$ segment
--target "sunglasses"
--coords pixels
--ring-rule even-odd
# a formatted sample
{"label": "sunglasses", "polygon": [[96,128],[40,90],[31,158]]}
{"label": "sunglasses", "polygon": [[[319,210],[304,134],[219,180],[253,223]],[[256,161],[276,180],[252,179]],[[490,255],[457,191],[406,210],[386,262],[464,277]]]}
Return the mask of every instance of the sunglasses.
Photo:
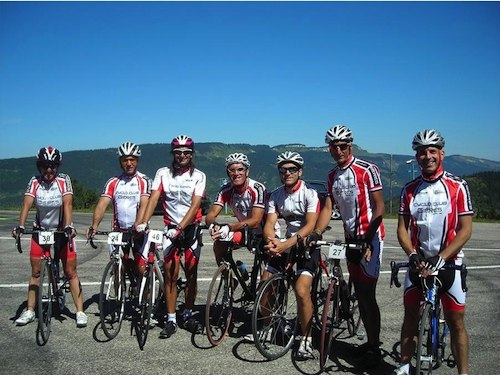
{"label": "sunglasses", "polygon": [[330,143],[329,146],[329,147],[334,149],[338,149],[342,151],[344,151],[351,145],[348,143],[338,144],[334,144]]}
{"label": "sunglasses", "polygon": [[40,164],[41,168],[45,169],[49,169],[50,168],[54,170],[55,169],[57,169],[58,165],[57,163],[42,163]]}
{"label": "sunglasses", "polygon": [[190,155],[188,156],[192,155],[193,152],[188,150],[189,151],[174,151],[174,155],[178,156],[183,155]]}
{"label": "sunglasses", "polygon": [[247,170],[247,169],[248,168],[241,167],[237,168],[227,169],[227,172],[229,173],[236,174],[234,173],[239,173],[243,172]]}
{"label": "sunglasses", "polygon": [[278,169],[280,174],[286,174],[288,171],[290,174],[294,174],[298,172],[299,168],[297,167],[288,167],[290,168],[283,167],[279,167]]}

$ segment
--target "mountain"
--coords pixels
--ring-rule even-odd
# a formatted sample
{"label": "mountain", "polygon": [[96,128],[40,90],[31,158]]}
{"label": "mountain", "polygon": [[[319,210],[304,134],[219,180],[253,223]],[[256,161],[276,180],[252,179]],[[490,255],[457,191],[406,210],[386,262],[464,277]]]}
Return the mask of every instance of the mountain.
{"label": "mountain", "polygon": [[[207,193],[212,199],[226,178],[224,160],[227,155],[234,152],[242,152],[248,155],[251,165],[250,176],[266,184],[270,191],[280,184],[275,165],[276,156],[284,150],[297,151],[304,157],[305,165],[303,178],[313,180],[325,180],[327,171],[333,167],[333,161],[326,147],[307,147],[301,144],[291,144],[272,146],[262,145],[211,143],[197,143],[196,148],[195,163],[207,176]],[[120,172],[116,149],[106,149],[64,152],[63,163],[60,171],[69,174],[71,178],[87,188],[100,192],[108,178]],[[416,163],[406,163],[414,159],[414,155],[393,155],[378,153],[371,153],[354,145],[353,150],[355,155],[375,163],[380,167],[386,199],[398,197],[402,187],[412,176],[411,166],[415,168],[414,177],[418,174]],[[0,208],[19,208],[23,193],[31,176],[37,173],[34,158],[24,158],[0,159]],[[445,158],[445,169],[461,177],[481,172],[500,171],[500,162],[458,155],[452,155]],[[153,178],[157,169],[171,163],[169,145],[165,144],[141,144],[142,155],[139,165],[139,170]]]}

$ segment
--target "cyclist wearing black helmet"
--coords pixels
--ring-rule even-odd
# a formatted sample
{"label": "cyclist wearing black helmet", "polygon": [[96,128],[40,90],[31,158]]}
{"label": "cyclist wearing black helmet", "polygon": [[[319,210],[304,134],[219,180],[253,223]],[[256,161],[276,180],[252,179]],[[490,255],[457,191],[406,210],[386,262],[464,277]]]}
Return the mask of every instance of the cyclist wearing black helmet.
{"label": "cyclist wearing black helmet", "polygon": [[[86,327],[88,318],[83,309],[82,289],[77,272],[77,256],[75,243],[73,239],[76,235],[72,220],[72,213],[73,191],[70,178],[67,174],[57,173],[62,161],[62,154],[56,148],[49,146],[40,149],[36,156],[36,164],[40,175],[32,177],[24,194],[24,199],[17,227],[12,232],[12,236],[16,237],[24,232],[30,208],[34,205],[36,206],[36,214],[32,229],[41,229],[49,231],[63,231],[67,233],[56,233],[54,237],[55,241],[54,247],[63,263],[64,272],[69,282],[70,289],[76,308],[76,327]],[[32,275],[29,282],[27,308],[16,321],[16,325],[23,326],[35,320],[36,293],[40,280],[42,249],[33,236],[31,241],[30,256]],[[73,246],[70,250],[70,240]]]}

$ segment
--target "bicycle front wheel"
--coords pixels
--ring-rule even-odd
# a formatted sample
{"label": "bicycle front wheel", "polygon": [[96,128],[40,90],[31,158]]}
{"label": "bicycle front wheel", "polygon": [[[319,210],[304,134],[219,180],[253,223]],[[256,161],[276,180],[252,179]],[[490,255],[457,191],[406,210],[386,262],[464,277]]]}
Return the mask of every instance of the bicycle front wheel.
{"label": "bicycle front wheel", "polygon": [[320,365],[322,370],[325,367],[326,361],[330,353],[333,344],[334,334],[334,329],[339,319],[339,291],[338,284],[335,280],[331,280],[326,293],[326,296],[322,312],[320,343]]}
{"label": "bicycle front wheel", "polygon": [[48,342],[51,330],[52,305],[53,297],[53,293],[51,281],[52,277],[51,272],[51,267],[49,263],[46,259],[43,259],[41,266],[39,286],[37,300],[38,324],[36,334],[37,343],[41,346],[45,345]]}
{"label": "bicycle front wheel", "polygon": [[207,298],[205,320],[207,337],[210,343],[215,346],[219,345],[224,339],[229,329],[232,318],[233,292],[233,288],[229,280],[232,279],[230,275],[230,268],[223,263],[216,272],[211,282],[209,289]]}
{"label": "bicycle front wheel", "polygon": [[431,326],[433,317],[432,316],[432,306],[430,303],[426,303],[421,316],[419,324],[419,333],[417,345],[416,360],[416,374],[432,374],[432,371],[435,359],[432,347],[432,328]]}
{"label": "bicycle front wheel", "polygon": [[143,350],[147,339],[153,307],[153,302],[155,290],[157,289],[155,284],[156,280],[156,275],[153,268],[145,272],[141,285],[141,288],[139,298],[139,314],[136,325],[136,334],[140,350]]}
{"label": "bicycle front wheel", "polygon": [[298,326],[297,311],[297,303],[292,281],[285,274],[277,273],[267,280],[265,282],[258,291],[252,313],[252,332],[255,345],[260,353],[269,360],[273,360],[281,357],[286,354],[293,344],[296,334]]}
{"label": "bicycle front wheel", "polygon": [[99,303],[100,323],[104,333],[110,340],[116,337],[120,331],[124,315],[125,297],[125,273],[118,261],[114,260],[110,260],[106,266],[103,275],[100,288]]}
{"label": "bicycle front wheel", "polygon": [[349,281],[348,285],[349,295],[349,315],[347,319],[347,325],[350,336],[354,336],[358,334],[361,323],[361,318],[357,296],[354,290],[354,287],[352,281]]}
{"label": "bicycle front wheel", "polygon": [[312,296],[311,294],[314,310],[313,323],[319,331],[322,327],[322,320],[323,310],[325,302],[328,289],[328,285],[327,281],[325,277],[325,272],[321,266],[319,266],[316,274],[313,280]]}

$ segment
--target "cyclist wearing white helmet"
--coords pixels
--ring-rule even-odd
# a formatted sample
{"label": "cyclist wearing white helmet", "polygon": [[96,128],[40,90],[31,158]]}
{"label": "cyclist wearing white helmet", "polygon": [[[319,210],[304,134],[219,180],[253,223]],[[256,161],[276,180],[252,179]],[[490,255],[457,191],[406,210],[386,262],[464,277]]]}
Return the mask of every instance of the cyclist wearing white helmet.
{"label": "cyclist wearing white helmet", "polygon": [[[271,257],[262,278],[264,280],[268,278],[279,269],[283,267],[287,257],[283,255],[293,247],[296,247],[298,256],[297,263],[297,278],[294,289],[297,297],[297,313],[300,324],[302,338],[298,349],[295,354],[297,360],[305,360],[313,358],[311,328],[312,330],[313,306],[311,296],[313,277],[319,265],[320,253],[318,248],[311,252],[309,258],[304,255],[304,239],[313,231],[320,209],[320,203],[316,190],[307,187],[302,178],[304,160],[298,152],[286,151],[279,155],[276,162],[280,178],[283,185],[272,192],[270,196],[264,230],[265,248]],[[286,239],[281,240],[275,236],[275,226],[280,215],[286,222]]]}
{"label": "cyclist wearing white helmet", "polygon": [[[243,245],[246,239],[242,237],[242,229],[246,226],[255,234],[261,236],[267,198],[267,189],[263,184],[250,178],[249,173],[250,162],[245,154],[241,153],[232,153],[226,157],[225,161],[226,173],[230,181],[220,189],[214,202],[205,219],[206,224],[210,226],[210,234],[214,242],[214,251],[217,264],[219,263],[228,246],[233,243]],[[230,207],[238,221],[222,226],[216,223],[216,219],[226,204]]]}
{"label": "cyclist wearing white helmet", "polygon": [[380,311],[376,298],[376,287],[379,276],[385,231],[382,219],[384,212],[384,201],[381,178],[378,167],[374,164],[356,157],[352,153],[353,134],[349,128],[343,125],[335,125],[326,132],[325,141],[328,145],[331,156],[336,161],[336,166],[327,173],[327,195],[315,231],[309,239],[314,240],[320,239],[330,222],[333,206],[336,202],[341,214],[347,244],[361,245],[363,253],[358,252],[359,246],[347,250],[347,266],[358,298],[361,317],[367,333],[367,342],[360,347],[360,366],[367,368],[378,366],[381,360],[380,341]]}
{"label": "cyclist wearing white helmet", "polygon": [[[129,232],[134,227],[135,221],[140,210],[144,211],[148,201],[151,185],[151,181],[148,177],[137,170],[138,163],[141,152],[139,146],[131,142],[125,142],[118,147],[117,153],[122,173],[109,179],[105,185],[100,198],[94,210],[92,222],[86,233],[87,239],[91,238],[103,219],[108,206],[112,201],[114,214],[111,226],[113,231]],[[140,252],[144,239],[144,234],[134,234],[133,249],[126,249],[124,256],[127,261],[125,263],[136,276],[142,275],[146,262],[142,257]],[[133,258],[130,258],[130,254],[126,251],[133,251]],[[109,250],[111,255],[114,246],[110,246]]]}
{"label": "cyclist wearing white helmet", "polygon": [[[177,326],[176,312],[177,292],[177,280],[179,275],[181,254],[179,249],[178,241],[182,241],[182,247],[185,248],[184,259],[186,282],[184,311],[182,313],[182,326],[193,333],[201,329],[201,325],[193,315],[193,308],[197,292],[197,272],[201,249],[200,232],[199,224],[202,218],[201,205],[202,197],[205,197],[206,181],[206,175],[196,168],[193,160],[195,145],[193,139],[185,135],[179,135],[171,141],[170,148],[173,158],[171,167],[163,167],[157,170],[152,186],[151,195],[146,209],[143,215],[136,220],[136,228],[142,231],[146,227],[161,196],[163,203],[163,218],[165,225],[164,231],[163,246],[165,273],[165,298],[167,315],[164,327],[159,338],[168,338],[176,332]],[[147,255],[147,249],[145,245],[143,255]]]}
{"label": "cyclist wearing white helmet", "polygon": [[[73,191],[70,176],[57,172],[62,162],[62,154],[56,148],[49,146],[40,149],[36,156],[36,165],[40,175],[32,177],[24,194],[23,206],[20,213],[18,225],[12,232],[12,236],[16,237],[25,233],[25,225],[31,206],[36,205],[36,214],[32,229],[51,231],[64,231],[66,234],[54,233],[54,248],[63,263],[64,272],[69,281],[70,290],[76,307],[76,321],[77,327],[85,327],[87,323],[87,316],[83,310],[83,301],[82,290],[77,271],[77,254],[74,238],[76,234],[72,221],[72,213]],[[16,325],[23,326],[35,320],[36,293],[40,281],[41,261],[43,246],[38,243],[38,234],[33,234],[31,241],[30,255],[31,271],[31,277],[29,281],[27,308],[16,321]]]}
{"label": "cyclist wearing white helmet", "polygon": [[462,287],[462,275],[460,271],[441,268],[447,263],[459,265],[463,262],[464,255],[462,248],[471,237],[473,212],[470,193],[466,181],[445,171],[443,165],[445,140],[435,129],[427,129],[417,133],[412,142],[412,147],[416,154],[416,159],[421,170],[421,176],[406,184],[402,190],[397,232],[400,245],[408,256],[412,272],[407,272],[405,280],[404,301],[405,311],[401,334],[401,349],[400,364],[393,374],[401,375],[410,373],[410,361],[413,355],[419,318],[419,309],[422,295],[418,274],[425,278],[434,271],[439,271],[437,276],[441,283],[440,293],[444,316],[451,333],[451,348],[459,374],[466,374],[468,370],[468,336],[464,322],[464,317],[466,302],[466,294]]}

